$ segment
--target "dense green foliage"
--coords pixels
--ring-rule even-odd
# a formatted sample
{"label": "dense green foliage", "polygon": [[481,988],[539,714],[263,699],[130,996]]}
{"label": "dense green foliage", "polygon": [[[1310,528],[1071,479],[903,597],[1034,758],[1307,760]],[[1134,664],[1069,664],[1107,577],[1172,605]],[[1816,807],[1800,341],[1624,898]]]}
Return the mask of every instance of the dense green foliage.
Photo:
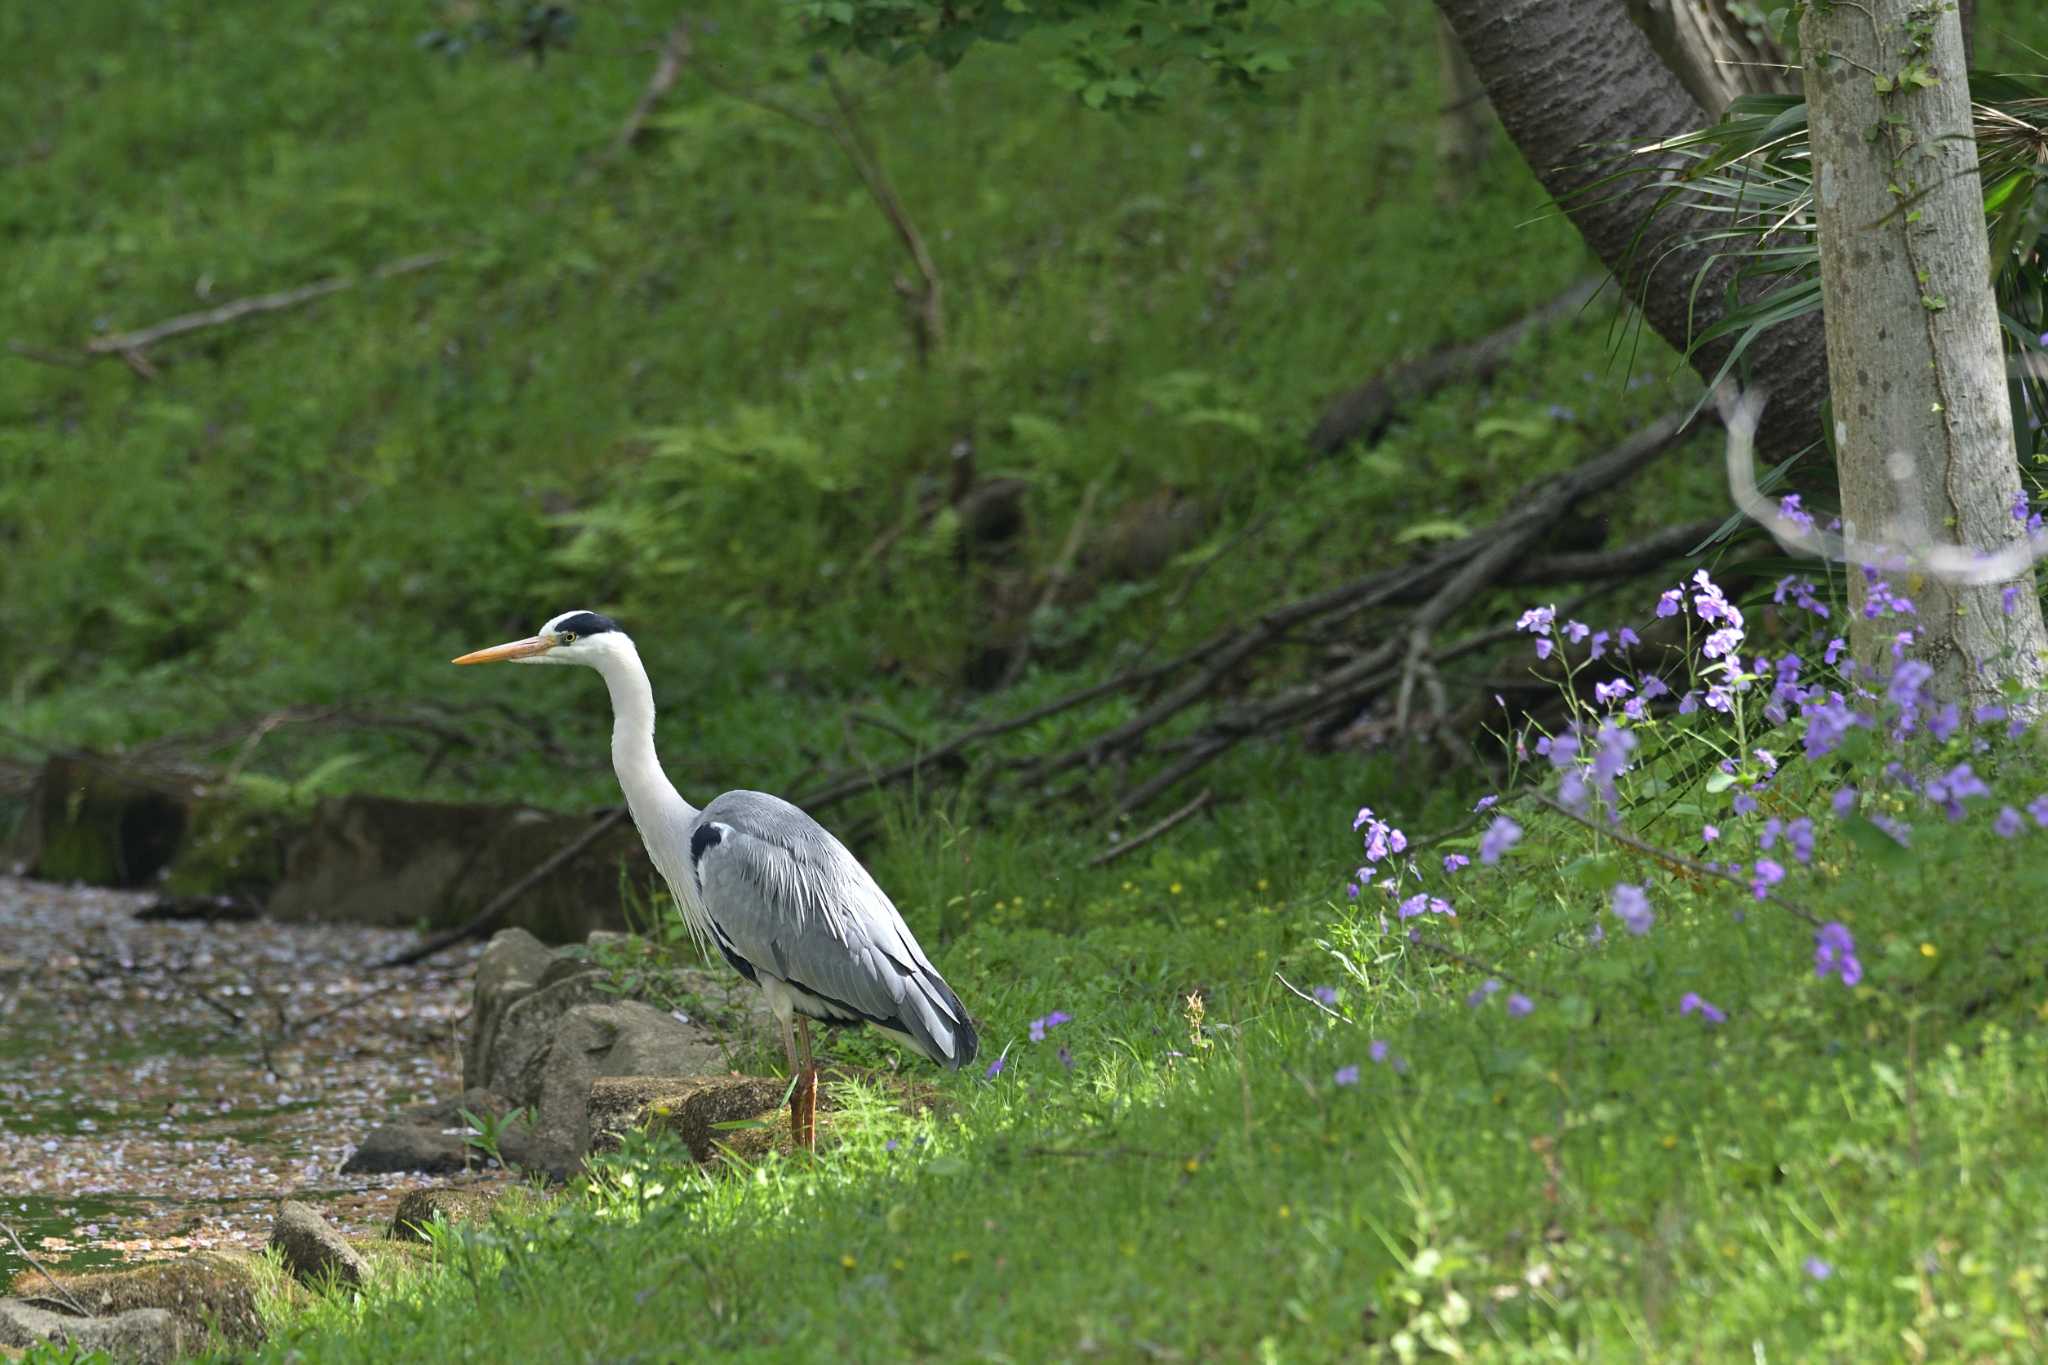
{"label": "dense green foliage", "polygon": [[[0,633],[29,647],[10,656],[4,725],[37,738],[108,745],[212,728],[286,706],[341,702],[373,712],[502,704],[577,745],[602,732],[602,694],[563,680],[451,674],[443,661],[575,605],[611,610],[636,630],[664,699],[700,713],[663,730],[671,763],[705,784],[792,787],[804,772],[902,752],[887,732],[838,722],[854,706],[930,733],[986,635],[1027,610],[1093,482],[1097,534],[1182,505],[1198,532],[1138,578],[1083,564],[1103,591],[1045,612],[1020,702],[1157,635],[1168,649],[1244,609],[1412,552],[1378,527],[1473,525],[1528,479],[1589,452],[1670,400],[1610,367],[1606,312],[1531,352],[1488,392],[1446,392],[1374,448],[1315,462],[1298,443],[1326,399],[1387,363],[1507,322],[1585,270],[1580,250],[1503,146],[1454,213],[1434,198],[1428,15],[1316,21],[1317,59],[1264,103],[1193,99],[1133,122],[1094,115],[1059,98],[1031,62],[991,49],[945,75],[846,63],[843,74],[946,283],[947,344],[920,369],[890,279],[909,270],[890,228],[829,136],[695,79],[826,112],[832,104],[765,10],[710,10],[651,146],[585,176],[644,82],[662,24],[632,7],[590,7],[570,47],[536,64],[474,48],[457,60],[415,49],[425,15],[367,6],[165,6],[12,10],[0,37],[43,75],[0,96],[22,158],[6,171],[14,334],[45,348],[440,248],[444,265],[152,348],[153,382],[106,358],[78,370],[8,356],[0,367]],[[461,722],[495,748],[424,770],[405,733],[277,731],[253,761],[294,777],[338,745],[360,755],[344,782],[393,789],[601,800],[610,782],[601,759],[566,774],[485,711]],[[923,491],[945,489],[964,440],[983,476],[1027,479],[1022,545],[989,561],[962,550],[957,518],[911,516]],[[1712,496],[1705,462],[1656,474],[1651,507],[1614,506],[1615,534],[1657,521],[1681,489]],[[1671,358],[1644,352],[1636,370],[1661,380]],[[1229,568],[1181,587],[1226,546]]]}
{"label": "dense green foliage", "polygon": [[[0,355],[0,635],[10,642],[0,745],[125,744],[233,728],[273,708],[321,703],[458,725],[479,747],[426,763],[405,728],[278,729],[249,760],[269,780],[579,804],[611,798],[601,693],[585,678],[454,674],[442,661],[576,605],[615,611],[638,635],[669,713],[662,747],[686,792],[743,784],[793,790],[817,770],[898,756],[900,739],[1030,700],[1485,519],[1535,476],[1586,455],[1693,390],[1651,340],[1617,363],[1603,314],[1531,347],[1491,387],[1440,393],[1373,445],[1314,461],[1298,440],[1327,398],[1387,363],[1507,322],[1584,271],[1583,253],[1504,148],[1447,208],[1431,160],[1431,16],[1419,6],[1299,10],[1298,70],[1253,100],[1183,94],[1139,120],[1094,115],[1050,90],[1031,50],[978,49],[954,67],[836,65],[945,280],[946,341],[921,365],[891,279],[909,267],[851,165],[825,134],[730,92],[831,109],[771,8],[714,4],[649,146],[602,162],[670,16],[599,5],[538,62],[479,41],[415,45],[450,13],[298,4],[10,7],[0,37],[40,78],[0,87],[0,226],[10,246],[14,336],[46,351],[223,301],[445,249],[437,267],[152,348],[153,380],[107,358],[77,368]],[[814,1164],[771,1160],[738,1180],[705,1181],[661,1148],[630,1151],[571,1202],[441,1243],[435,1270],[278,1318],[278,1360],[517,1358],[541,1341],[571,1357],[661,1359],[707,1345],[758,1358],[1349,1358],[1371,1349],[1520,1358],[2039,1354],[2048,1266],[2041,1235],[2044,1005],[2024,924],[2045,891],[2038,839],[1926,819],[1908,857],[1832,824],[1788,895],[1855,932],[1869,980],[1853,989],[1813,974],[1811,929],[1732,885],[1672,875],[1596,831],[1521,808],[1527,835],[1505,870],[1467,869],[1457,919],[1417,946],[1344,898],[1359,802],[1474,846],[1470,791],[1431,757],[1315,757],[1275,742],[1218,767],[1222,812],[1105,869],[1057,805],[994,811],[944,790],[873,807],[861,844],[1006,1061],[941,1083],[956,1111],[916,1122],[856,1096],[845,1142]],[[993,701],[960,686],[1004,608],[1032,591],[1087,505],[1105,526],[1166,498],[1190,504],[1199,532],[1144,575],[1087,568],[1092,593],[1034,617],[1039,662]],[[982,558],[953,517],[915,515],[968,443],[982,475],[1026,480],[1022,543]],[[1728,794],[1662,744],[1646,749],[1635,836],[1691,852]],[[1720,508],[1711,439],[1596,509],[1610,538]],[[1793,815],[1884,761],[1875,749],[1772,786],[1765,814]],[[1656,932],[1614,933],[1608,893],[1656,875]],[[2004,746],[1975,762],[2017,806],[2037,756]],[[1984,5],[1985,44],[2048,39],[2030,10]],[[1728,820],[1723,857],[1755,859],[1758,822]],[[1524,1018],[1482,993],[1490,971],[1532,997]],[[1678,1012],[1685,991],[1728,1010],[1724,1026]],[[838,1055],[885,1064],[888,1045],[855,1037]],[[1028,750],[1069,736],[1056,722],[1016,737]]]}

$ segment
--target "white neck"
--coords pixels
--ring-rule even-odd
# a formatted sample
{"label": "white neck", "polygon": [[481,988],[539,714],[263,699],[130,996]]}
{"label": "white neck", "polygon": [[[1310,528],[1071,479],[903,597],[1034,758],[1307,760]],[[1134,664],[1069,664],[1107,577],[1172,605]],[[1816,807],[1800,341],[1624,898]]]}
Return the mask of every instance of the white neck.
{"label": "white neck", "polygon": [[656,832],[679,829],[697,815],[697,809],[684,800],[663,772],[654,747],[655,711],[649,678],[630,639],[622,634],[610,637],[612,646],[592,662],[607,684],[614,713],[612,756],[616,774],[631,812],[652,852],[663,837]]}

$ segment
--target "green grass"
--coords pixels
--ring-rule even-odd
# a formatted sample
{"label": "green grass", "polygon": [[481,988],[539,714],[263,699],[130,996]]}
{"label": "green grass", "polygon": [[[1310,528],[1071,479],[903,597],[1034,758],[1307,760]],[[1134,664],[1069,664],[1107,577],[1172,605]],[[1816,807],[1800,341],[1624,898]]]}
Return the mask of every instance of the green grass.
{"label": "green grass", "polygon": [[[293,1320],[266,1359],[484,1359],[514,1340],[556,1342],[567,1359],[658,1359],[687,1348],[768,1359],[1348,1358],[1445,1350],[1499,1359],[1724,1358],[1762,1348],[1769,1359],[1990,1358],[2038,1354],[2048,1293],[2048,1240],[2037,1214],[2048,1176],[2037,1135],[2048,1116],[2048,1006],[2023,911],[2044,889],[2037,845],[1967,824],[1921,823],[1910,858],[1881,860],[1824,820],[1814,862],[1780,888],[1816,915],[1852,926],[1868,976],[1854,991],[1813,975],[1811,929],[1738,888],[1657,878],[1654,864],[1566,822],[1535,819],[1507,868],[1462,873],[1459,920],[1431,922],[1431,938],[1528,986],[1536,1006],[1526,1018],[1465,1000],[1484,974],[1390,935],[1340,901],[1287,899],[1242,871],[1191,891],[1170,862],[1096,891],[1072,930],[991,916],[954,941],[943,962],[1007,1064],[944,1083],[958,1113],[916,1121],[856,1095],[848,1139],[813,1162],[772,1159],[735,1178],[699,1177],[676,1150],[629,1148],[577,1200],[442,1247],[442,1272]],[[1634,939],[1603,908],[1613,878],[1651,882],[1657,927]],[[1772,799],[1796,812],[1846,774],[1788,774]],[[1718,1028],[1679,1013],[1681,993],[1696,990],[1730,1013]],[[1337,986],[1336,1018],[1284,989]],[[1034,1044],[1024,1024],[1057,1008],[1075,1017]],[[2030,759],[2012,755],[2000,789],[2022,792]],[[883,1061],[886,1047],[858,1040],[839,1049],[855,1061]]]}

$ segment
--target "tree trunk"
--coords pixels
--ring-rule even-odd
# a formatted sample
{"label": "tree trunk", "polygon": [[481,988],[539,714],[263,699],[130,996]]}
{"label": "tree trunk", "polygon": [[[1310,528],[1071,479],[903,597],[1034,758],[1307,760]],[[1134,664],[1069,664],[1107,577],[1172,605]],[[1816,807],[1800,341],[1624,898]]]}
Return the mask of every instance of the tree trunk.
{"label": "tree trunk", "polygon": [[1439,14],[1436,24],[1439,74],[1439,105],[1436,134],[1437,158],[1436,194],[1439,203],[1447,206],[1463,196],[1471,173],[1485,157],[1491,133],[1491,114],[1486,92],[1447,21]]}
{"label": "tree trunk", "polygon": [[[1641,308],[1651,328],[1680,351],[1694,333],[1720,320],[1733,264],[1709,265],[1717,248],[1688,242],[1707,225],[1674,210],[1659,215],[1645,232],[1643,223],[1660,187],[1641,181],[1631,193],[1594,185],[1615,169],[1620,151],[1705,127],[1710,119],[1655,54],[1646,36],[1629,21],[1621,0],[1438,0],[1439,11],[1450,21],[1507,131],[1543,185]],[[1811,315],[1771,328],[1750,346],[1745,364],[1773,396],[1757,440],[1765,458],[1780,458],[1817,440],[1827,375],[1821,320]],[[1731,349],[1726,339],[1695,351],[1691,362],[1705,376],[1714,374]],[[1708,267],[1707,283],[1694,295],[1695,276]]]}
{"label": "tree trunk", "polygon": [[[1816,211],[1844,534],[1870,548],[1910,552],[1931,543],[2000,552],[2026,536],[2009,512],[2020,490],[1974,138],[1957,13],[1916,0],[1865,0],[1808,10],[1800,31],[1816,182]],[[1914,653],[1934,666],[1937,694],[1949,700],[1991,701],[2002,678],[2039,686],[2047,640],[2030,570],[2007,602],[2003,584],[1964,586],[1928,579],[1889,584],[1916,602],[1917,619],[1867,619],[1853,611],[1850,645],[1863,664],[1884,663],[1895,631],[1915,629]],[[1852,602],[1860,608],[1867,593],[1865,575],[1851,572]]]}
{"label": "tree trunk", "polygon": [[1771,39],[1735,13],[1727,0],[1624,0],[1631,19],[1649,37],[1654,51],[1704,109],[1719,118],[1734,98],[1744,94],[1787,92],[1795,87],[1798,72],[1788,69]]}

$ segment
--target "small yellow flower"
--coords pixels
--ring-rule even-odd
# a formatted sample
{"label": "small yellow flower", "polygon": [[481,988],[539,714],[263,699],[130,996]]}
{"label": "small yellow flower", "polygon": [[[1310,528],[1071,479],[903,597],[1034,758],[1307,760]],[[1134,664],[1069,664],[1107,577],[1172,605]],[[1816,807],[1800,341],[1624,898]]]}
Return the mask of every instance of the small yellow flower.
{"label": "small yellow flower", "polygon": [[1181,894],[1183,889],[1182,883],[1176,881],[1170,884],[1169,889],[1170,894],[1177,895]]}
{"label": "small yellow flower", "polygon": [[1661,1140],[1661,1145],[1667,1150],[1674,1150],[1679,1144],[1679,1138],[1673,1134],[1667,1134]]}
{"label": "small yellow flower", "polygon": [[1291,1207],[1284,1203],[1279,1206],[1277,1211],[1278,1217],[1284,1220],[1291,1218]]}
{"label": "small yellow flower", "polygon": [[852,1254],[843,1254],[839,1262],[844,1270],[851,1271],[857,1267],[857,1260]]}
{"label": "small yellow flower", "polygon": [[1127,880],[1122,883],[1122,889],[1128,893],[1136,889],[1133,883]]}
{"label": "small yellow flower", "polygon": [[1923,957],[1932,958],[1936,957],[1938,951],[1935,945],[1930,942],[1922,942],[1919,947],[1919,951]]}
{"label": "small yellow flower", "polygon": [[1198,1159],[1194,1158],[1188,1158],[1184,1164],[1184,1170],[1189,1174],[1195,1174],[1200,1168],[1200,1163]]}
{"label": "small yellow flower", "polygon": [[1262,960],[1268,957],[1268,950],[1261,948],[1255,951],[1255,958]]}
{"label": "small yellow flower", "polygon": [[899,1272],[907,1270],[907,1263],[901,1258],[892,1258],[890,1265],[892,1270]]}
{"label": "small yellow flower", "polygon": [[968,1250],[960,1249],[952,1253],[952,1262],[957,1265],[963,1265],[969,1263],[972,1259],[972,1254]]}
{"label": "small yellow flower", "polygon": [[1269,888],[1269,881],[1265,878],[1260,878],[1256,884],[1256,889],[1263,892]]}

